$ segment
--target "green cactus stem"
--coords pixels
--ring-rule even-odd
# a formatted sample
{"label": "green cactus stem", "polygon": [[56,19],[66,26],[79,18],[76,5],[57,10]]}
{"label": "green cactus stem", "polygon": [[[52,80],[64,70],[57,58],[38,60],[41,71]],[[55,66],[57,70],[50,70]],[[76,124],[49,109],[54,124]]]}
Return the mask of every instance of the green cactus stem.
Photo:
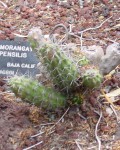
{"label": "green cactus stem", "polygon": [[73,89],[77,86],[77,82],[76,81],[79,77],[78,69],[76,65],[63,53],[57,45],[53,43],[45,42],[41,47],[37,49],[36,53],[42,63],[46,68],[46,69],[49,73],[52,80],[55,85],[61,90],[67,91],[67,92],[72,90]]}
{"label": "green cactus stem", "polygon": [[102,81],[102,76],[97,69],[87,69],[83,75],[82,76],[83,85],[88,88],[94,88],[99,87]]}
{"label": "green cactus stem", "polygon": [[36,80],[33,80],[29,78],[25,78],[24,76],[20,77],[19,76],[15,76],[9,80],[9,84],[12,90],[15,94],[15,95],[19,97],[23,100],[27,102],[31,103],[35,105],[40,106],[44,108],[51,109],[55,109],[60,107],[64,107],[65,106],[66,98],[65,96],[49,87],[44,87],[44,86],[39,84]]}

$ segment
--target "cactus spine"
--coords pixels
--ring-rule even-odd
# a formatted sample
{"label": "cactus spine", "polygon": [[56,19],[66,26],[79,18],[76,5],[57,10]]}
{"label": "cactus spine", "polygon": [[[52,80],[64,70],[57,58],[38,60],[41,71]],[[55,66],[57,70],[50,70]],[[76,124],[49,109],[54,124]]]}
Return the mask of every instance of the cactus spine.
{"label": "cactus spine", "polygon": [[60,93],[56,91],[51,88],[47,87],[43,87],[45,86],[39,84],[36,80],[33,80],[29,78],[25,78],[24,76],[20,77],[18,76],[14,76],[16,77],[11,78],[9,82],[10,85],[12,90],[15,94],[15,95],[20,97],[21,99],[26,101],[30,103],[32,103],[38,106],[42,106],[44,108],[51,109],[55,109],[59,107],[64,107],[66,99],[67,98]]}

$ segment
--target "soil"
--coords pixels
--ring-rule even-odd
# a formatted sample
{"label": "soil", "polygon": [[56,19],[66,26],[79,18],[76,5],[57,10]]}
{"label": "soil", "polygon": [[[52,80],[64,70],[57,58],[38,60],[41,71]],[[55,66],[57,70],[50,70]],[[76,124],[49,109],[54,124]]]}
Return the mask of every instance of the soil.
{"label": "soil", "polygon": [[[0,150],[29,150],[27,149],[37,150],[95,150],[99,149],[99,144],[97,138],[99,138],[101,142],[101,150],[120,150],[120,123],[119,125],[120,117],[120,95],[115,98],[118,101],[113,104],[109,105],[108,100],[104,97],[98,97],[102,94],[100,89],[107,89],[106,93],[116,89],[120,88],[120,67],[119,65],[114,74],[110,77],[106,77],[103,83],[99,89],[95,89],[86,93],[84,103],[79,106],[68,104],[66,108],[54,111],[50,111],[42,109],[22,101],[11,92],[5,78],[0,78]],[[62,2],[55,0],[43,0],[36,3],[36,0],[2,0],[3,5],[0,0],[0,40],[14,40],[16,34],[26,36],[32,27],[39,27],[42,31],[44,35],[49,35],[57,24],[63,24],[67,27],[68,31],[71,24],[73,34],[79,36],[80,31],[90,28],[99,27],[88,31],[83,34],[83,45],[87,46],[92,45],[99,45],[103,47],[104,51],[109,44],[116,42],[120,43],[120,0],[99,0],[89,1],[85,0],[83,4],[83,8],[80,8],[79,0],[67,0],[67,2]],[[81,44],[79,38],[72,36],[64,42],[69,43],[74,43],[79,45]],[[102,118],[99,123],[96,131],[96,127],[102,111]],[[61,28],[56,31],[60,36],[61,32]],[[111,105],[116,107],[111,110]],[[106,22],[102,24],[103,20]],[[28,39],[24,37],[26,41]],[[112,110],[115,110],[115,114]]]}

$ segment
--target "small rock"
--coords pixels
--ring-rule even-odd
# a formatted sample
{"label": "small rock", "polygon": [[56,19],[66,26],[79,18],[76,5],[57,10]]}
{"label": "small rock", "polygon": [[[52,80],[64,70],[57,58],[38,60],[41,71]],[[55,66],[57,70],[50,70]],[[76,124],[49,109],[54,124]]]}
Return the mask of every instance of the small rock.
{"label": "small rock", "polygon": [[9,37],[10,40],[14,40],[15,36],[12,34],[10,34]]}
{"label": "small rock", "polygon": [[89,60],[90,62],[97,66],[99,66],[99,65],[101,61],[102,56],[104,56],[104,52],[102,48],[99,46],[94,45],[90,46],[86,47],[88,46],[84,46],[82,51]]}
{"label": "small rock", "polygon": [[106,108],[106,112],[110,117],[113,113],[113,112],[111,108],[109,107]]}
{"label": "small rock", "polygon": [[120,63],[120,53],[119,55],[115,52],[113,52],[109,55],[107,55],[103,56],[99,67],[100,67],[100,72],[105,75],[106,74],[110,73],[110,71],[111,71],[117,67]]}
{"label": "small rock", "polygon": [[102,57],[100,65],[99,64],[100,72],[103,74],[107,74],[114,69],[120,64],[120,44],[116,43],[109,45],[106,50],[106,55]]}
{"label": "small rock", "polygon": [[104,7],[103,10],[103,15],[104,17],[108,17],[109,13],[109,9],[106,7]]}
{"label": "small rock", "polygon": [[28,37],[31,37],[32,35],[33,38],[38,40],[38,38],[41,42],[41,38],[43,38],[42,30],[40,29],[41,28],[33,27],[28,34]]}
{"label": "small rock", "polygon": [[102,1],[106,6],[109,2],[109,0],[102,0]]}
{"label": "small rock", "polygon": [[99,20],[103,20],[104,18],[104,16],[102,14],[99,18]]}
{"label": "small rock", "polygon": [[45,34],[47,35],[44,35],[44,37],[46,40],[50,40],[49,34]]}
{"label": "small rock", "polygon": [[70,9],[71,7],[69,3],[65,0],[66,1],[61,1],[60,0],[59,5],[65,8]]}
{"label": "small rock", "polygon": [[120,44],[118,43],[114,43],[110,45],[109,45],[106,50],[106,55],[110,55],[112,52],[116,52],[116,53],[120,54]]}
{"label": "small rock", "polygon": [[6,36],[5,35],[0,33],[0,40],[5,40],[6,38]]}

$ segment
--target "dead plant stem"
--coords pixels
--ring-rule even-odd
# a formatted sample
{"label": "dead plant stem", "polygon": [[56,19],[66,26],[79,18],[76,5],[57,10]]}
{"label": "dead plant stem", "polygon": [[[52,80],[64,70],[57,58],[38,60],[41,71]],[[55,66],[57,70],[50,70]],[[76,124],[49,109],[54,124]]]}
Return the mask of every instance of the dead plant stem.
{"label": "dead plant stem", "polygon": [[27,148],[22,149],[24,150],[29,150],[43,143],[43,141],[39,142]]}
{"label": "dead plant stem", "polygon": [[82,149],[80,145],[76,139],[75,142],[79,150],[83,150]]}
{"label": "dead plant stem", "polygon": [[[100,115],[100,116],[96,125],[95,130],[95,136],[98,143],[98,150],[101,150],[101,143],[100,138],[99,138],[97,133],[98,131],[98,127],[100,123],[102,116],[102,110],[99,115]],[[97,114],[98,114],[98,113],[97,112]]]}
{"label": "dead plant stem", "polygon": [[67,113],[69,111],[70,107],[67,108],[67,109],[60,119],[49,129],[49,131],[55,127],[64,117]]}
{"label": "dead plant stem", "polygon": [[0,1],[1,4],[6,8],[7,8],[7,6],[4,2]]}
{"label": "dead plant stem", "polygon": [[117,123],[119,123],[119,121],[118,116],[116,111],[112,105],[110,105],[110,107],[113,111],[116,117]]}
{"label": "dead plant stem", "polygon": [[88,28],[80,32],[77,33],[81,35],[80,37],[81,49],[82,51],[83,49],[83,33],[91,30],[95,30],[98,29],[106,22],[111,18],[113,17],[111,16],[108,18],[100,24],[100,25],[93,28]]}

